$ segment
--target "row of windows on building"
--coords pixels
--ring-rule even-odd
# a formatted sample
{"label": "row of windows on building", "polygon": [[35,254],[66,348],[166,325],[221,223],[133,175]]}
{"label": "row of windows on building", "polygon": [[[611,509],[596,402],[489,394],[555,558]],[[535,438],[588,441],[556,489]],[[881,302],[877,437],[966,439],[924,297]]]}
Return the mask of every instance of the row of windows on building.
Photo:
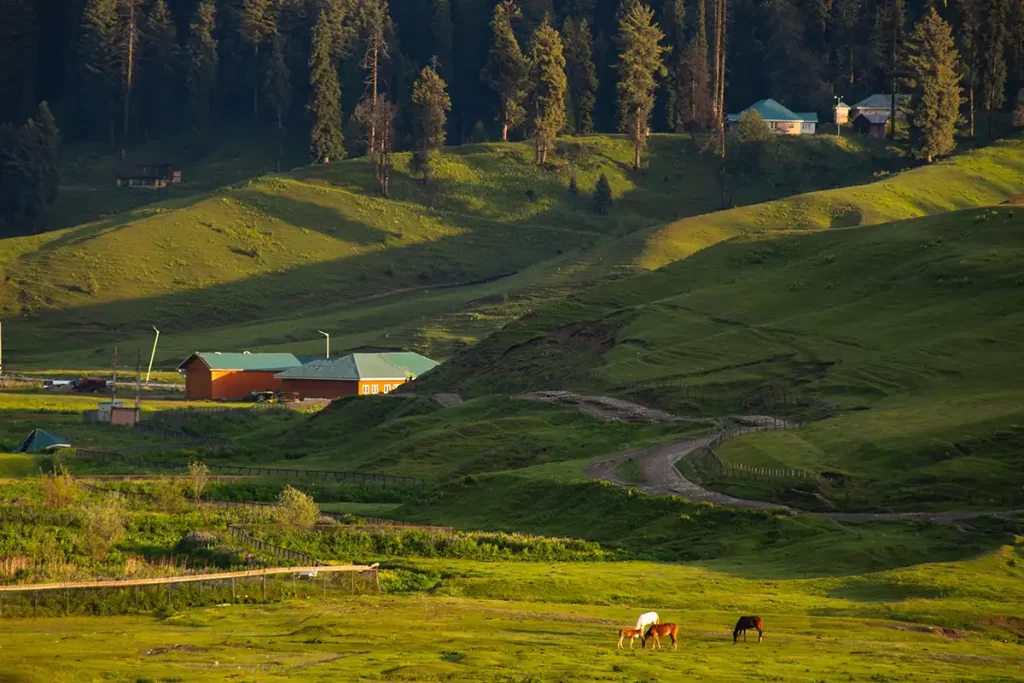
{"label": "row of windows on building", "polygon": [[[361,385],[361,393],[365,395],[370,394],[378,394],[381,388],[376,384],[371,385]],[[397,388],[399,385],[395,383],[394,387],[390,384],[384,384],[382,388],[383,393],[388,394],[393,388]]]}

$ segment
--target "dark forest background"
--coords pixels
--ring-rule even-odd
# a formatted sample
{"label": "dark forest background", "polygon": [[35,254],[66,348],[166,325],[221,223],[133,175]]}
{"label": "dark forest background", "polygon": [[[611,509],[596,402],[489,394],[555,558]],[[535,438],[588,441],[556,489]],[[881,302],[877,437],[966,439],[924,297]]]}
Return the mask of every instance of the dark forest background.
{"label": "dark forest background", "polygon": [[[894,66],[898,69],[900,43],[916,21],[933,5],[952,26],[965,70],[974,84],[975,109],[1008,109],[1024,80],[1024,0],[950,0],[946,3],[894,0],[731,0],[728,7],[726,111],[735,111],[763,97],[773,97],[795,111],[820,111],[828,121],[836,94],[850,104],[874,92],[890,92]],[[47,100],[66,140],[119,138],[122,126],[117,95],[98,91],[96,71],[117,66],[90,63],[96,37],[87,34],[87,12],[114,11],[119,19],[105,39],[127,43],[127,22],[135,19],[135,85],[127,123],[129,143],[195,125],[187,110],[191,44],[195,44],[201,0],[0,0],[0,120],[18,123],[35,114],[39,102]],[[365,90],[360,15],[379,0],[215,0],[211,27],[216,59],[209,123],[275,120],[265,87],[276,41],[289,71],[289,90],[282,122],[291,129],[308,125],[309,62],[312,28],[322,7],[331,4],[345,26],[339,30],[338,65],[343,113],[347,121]],[[496,96],[480,79],[492,40],[491,19],[496,0],[399,0],[384,6],[389,18],[386,32],[388,59],[382,62],[381,90],[399,105],[399,122],[407,120],[412,79],[434,56],[450,93],[449,143],[468,141],[478,120],[495,136]],[[515,23],[515,34],[524,50],[531,33],[547,14],[565,38],[567,24],[586,18],[592,38],[591,56],[598,82],[593,118],[596,131],[616,131],[616,39],[621,0],[519,0],[522,15]],[[705,35],[711,35],[712,8],[701,0],[654,0],[650,3],[670,50],[664,57],[670,73],[661,82],[651,128],[661,132],[677,128],[671,112],[673,65],[697,35],[703,14]],[[165,5],[169,26],[160,23],[157,5]]]}

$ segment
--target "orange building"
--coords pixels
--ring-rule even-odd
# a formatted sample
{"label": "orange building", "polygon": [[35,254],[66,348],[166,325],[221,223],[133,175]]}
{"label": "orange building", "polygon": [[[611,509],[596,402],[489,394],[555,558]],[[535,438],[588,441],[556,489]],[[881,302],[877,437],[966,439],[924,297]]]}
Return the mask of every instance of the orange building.
{"label": "orange building", "polygon": [[241,400],[254,391],[272,391],[284,389],[283,382],[274,375],[285,370],[300,367],[302,363],[291,353],[248,353],[196,352],[179,366],[178,370],[186,374],[186,398],[200,400]]}
{"label": "orange building", "polygon": [[321,359],[276,374],[277,379],[283,381],[285,391],[297,393],[301,398],[337,398],[345,396],[386,394],[423,373],[437,366],[437,362],[413,352],[389,352],[385,353],[353,353],[338,359]]}

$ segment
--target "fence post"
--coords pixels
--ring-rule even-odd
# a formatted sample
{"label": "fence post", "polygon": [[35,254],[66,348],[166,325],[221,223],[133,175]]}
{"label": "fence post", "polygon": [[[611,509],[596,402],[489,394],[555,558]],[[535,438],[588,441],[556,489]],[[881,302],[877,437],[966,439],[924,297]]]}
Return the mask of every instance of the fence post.
{"label": "fence post", "polygon": [[267,575],[264,573],[262,576],[262,597],[264,602],[266,602],[266,591]]}
{"label": "fence post", "polygon": [[231,578],[232,601],[232,602],[236,602],[236,581],[235,577]]}

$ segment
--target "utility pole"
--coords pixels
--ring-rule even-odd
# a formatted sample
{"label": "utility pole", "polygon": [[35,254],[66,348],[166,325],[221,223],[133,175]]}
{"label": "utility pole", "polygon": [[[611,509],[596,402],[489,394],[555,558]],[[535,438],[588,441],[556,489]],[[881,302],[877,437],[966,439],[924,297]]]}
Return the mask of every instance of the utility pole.
{"label": "utility pole", "polygon": [[118,365],[118,348],[116,344],[113,349],[112,370],[111,395],[111,408],[116,401],[117,365]]}
{"label": "utility pole", "polygon": [[152,349],[146,376],[146,384],[148,387],[150,380],[150,376],[155,356],[155,353],[160,334],[160,331],[153,325],[153,329],[156,333]]}
{"label": "utility pole", "polygon": [[141,404],[141,348],[137,347],[136,385],[135,414],[135,421],[138,422],[140,416]]}
{"label": "utility pole", "polygon": [[2,378],[3,374],[2,349],[2,323],[0,323],[0,378]]}
{"label": "utility pole", "polygon": [[326,337],[326,358],[329,359],[330,357],[330,336],[328,333],[318,329],[318,332]]}

